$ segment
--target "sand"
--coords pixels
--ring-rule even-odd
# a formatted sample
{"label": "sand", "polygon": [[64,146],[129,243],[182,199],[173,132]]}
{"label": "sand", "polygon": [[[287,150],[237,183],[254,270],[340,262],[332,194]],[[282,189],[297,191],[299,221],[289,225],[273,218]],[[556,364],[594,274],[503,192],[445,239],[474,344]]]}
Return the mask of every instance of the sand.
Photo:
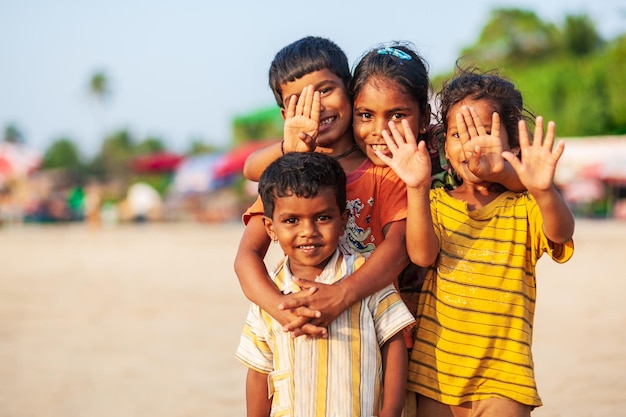
{"label": "sand", "polygon": [[[233,358],[247,306],[231,266],[243,227],[237,224],[142,224],[91,229],[84,225],[5,227],[0,232],[0,417],[158,417],[245,416],[244,391],[245,368]],[[535,417],[618,416],[626,414],[626,275],[620,267],[626,256],[626,222],[578,220],[576,235],[576,253],[571,261],[561,266],[546,258],[540,262],[534,351],[538,383],[545,405],[534,412]]]}

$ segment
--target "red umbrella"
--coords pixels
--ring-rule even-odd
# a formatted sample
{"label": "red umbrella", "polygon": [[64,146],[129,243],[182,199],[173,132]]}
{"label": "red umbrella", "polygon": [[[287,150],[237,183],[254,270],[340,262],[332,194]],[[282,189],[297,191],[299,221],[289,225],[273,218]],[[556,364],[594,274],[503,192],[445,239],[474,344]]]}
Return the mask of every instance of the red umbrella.
{"label": "red umbrella", "polygon": [[5,142],[0,143],[0,185],[5,181],[25,176],[39,168],[42,161],[42,157],[39,152],[22,144],[16,144]]}
{"label": "red umbrella", "polygon": [[622,159],[618,158],[613,158],[603,162],[590,165],[584,168],[581,175],[586,178],[601,180],[613,184],[619,184],[626,185],[626,158]]}
{"label": "red umbrella", "polygon": [[262,148],[278,142],[278,140],[264,140],[262,141],[251,141],[236,146],[224,154],[217,163],[214,169],[214,174],[215,178],[221,178],[241,173],[243,170],[244,164],[249,155],[255,151]]}
{"label": "red umbrella", "polygon": [[173,172],[183,160],[184,156],[168,152],[158,152],[136,157],[133,159],[131,164],[133,171],[141,173],[160,173]]}

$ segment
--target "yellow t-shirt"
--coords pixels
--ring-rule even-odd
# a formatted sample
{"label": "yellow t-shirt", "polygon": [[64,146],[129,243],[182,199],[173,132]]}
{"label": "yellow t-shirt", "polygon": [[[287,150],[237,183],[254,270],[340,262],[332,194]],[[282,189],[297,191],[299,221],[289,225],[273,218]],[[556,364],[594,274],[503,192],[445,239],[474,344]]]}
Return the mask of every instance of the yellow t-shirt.
{"label": "yellow t-shirt", "polygon": [[435,267],[428,272],[419,301],[415,342],[409,365],[409,389],[443,403],[453,405],[495,397],[504,397],[532,406],[542,405],[536,387],[531,348],[536,295],[535,265],[545,251],[558,263],[566,262],[573,254],[573,240],[560,245],[548,241],[542,230],[543,221],[535,200],[526,193],[505,192],[486,206],[469,212],[465,203],[448,195],[443,188],[430,190],[431,211],[441,248]]}

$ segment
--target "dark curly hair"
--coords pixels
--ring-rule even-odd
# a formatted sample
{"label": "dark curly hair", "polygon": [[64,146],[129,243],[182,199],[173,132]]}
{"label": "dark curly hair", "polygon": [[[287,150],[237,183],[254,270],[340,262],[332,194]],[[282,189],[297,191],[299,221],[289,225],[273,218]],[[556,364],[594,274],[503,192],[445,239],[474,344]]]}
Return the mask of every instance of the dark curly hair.
{"label": "dark curly hair", "polygon": [[448,113],[453,106],[464,100],[489,100],[500,116],[501,124],[506,129],[509,139],[509,147],[514,148],[519,147],[518,121],[524,119],[531,124],[534,122],[534,117],[530,111],[524,107],[522,94],[509,79],[494,71],[482,72],[475,68],[462,68],[457,65],[457,70],[452,78],[444,84],[438,95],[441,108],[441,123],[445,132],[448,127]]}
{"label": "dark curly hair", "polygon": [[263,203],[265,216],[272,217],[274,210],[274,202],[276,198],[294,195],[305,198],[311,198],[317,195],[321,187],[329,186],[336,190],[336,200],[341,212],[346,209],[346,175],[344,170],[334,158],[325,154],[317,152],[290,152],[282,156],[270,164],[260,177],[258,190]]}

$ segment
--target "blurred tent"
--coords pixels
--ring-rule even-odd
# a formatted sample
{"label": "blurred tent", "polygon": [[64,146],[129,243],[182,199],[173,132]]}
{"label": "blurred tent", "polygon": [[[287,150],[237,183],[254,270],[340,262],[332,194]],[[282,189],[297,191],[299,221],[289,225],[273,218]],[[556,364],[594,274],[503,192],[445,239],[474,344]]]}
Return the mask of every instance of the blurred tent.
{"label": "blurred tent", "polygon": [[244,164],[249,155],[257,150],[270,145],[280,142],[279,138],[272,140],[250,141],[237,145],[227,152],[223,154],[217,163],[214,169],[214,174],[215,178],[224,178],[235,175],[241,174],[243,170]]}
{"label": "blurred tent", "polygon": [[228,184],[229,178],[224,178],[220,179],[215,177],[215,168],[223,156],[223,153],[212,153],[201,155],[188,157],[179,165],[175,171],[170,190],[171,192],[179,194],[202,193],[211,191]]}
{"label": "blurred tent", "polygon": [[562,186],[582,178],[598,179],[602,181],[626,181],[626,136],[609,136],[605,137],[597,137],[565,139],[565,150],[559,162],[555,176],[555,181],[558,185]]}
{"label": "blurred tent", "polygon": [[603,181],[609,184],[622,185],[626,185],[626,155],[622,159],[616,157],[609,160],[604,163],[598,163],[585,166],[581,173],[583,177],[596,180]]}
{"label": "blurred tent", "polygon": [[622,207],[626,206],[626,136],[608,136],[606,137],[594,137],[565,139],[565,150],[559,162],[555,176],[555,183],[563,190],[563,196],[577,215],[611,217],[624,216]]}
{"label": "blurred tent", "polygon": [[0,145],[0,186],[11,180],[24,177],[38,169],[41,164],[43,159],[40,153],[24,144],[18,143],[2,142]]}
{"label": "blurred tent", "polygon": [[131,168],[134,172],[141,173],[170,173],[175,171],[176,169],[185,158],[186,157],[170,152],[164,151],[138,156],[131,160]]}

